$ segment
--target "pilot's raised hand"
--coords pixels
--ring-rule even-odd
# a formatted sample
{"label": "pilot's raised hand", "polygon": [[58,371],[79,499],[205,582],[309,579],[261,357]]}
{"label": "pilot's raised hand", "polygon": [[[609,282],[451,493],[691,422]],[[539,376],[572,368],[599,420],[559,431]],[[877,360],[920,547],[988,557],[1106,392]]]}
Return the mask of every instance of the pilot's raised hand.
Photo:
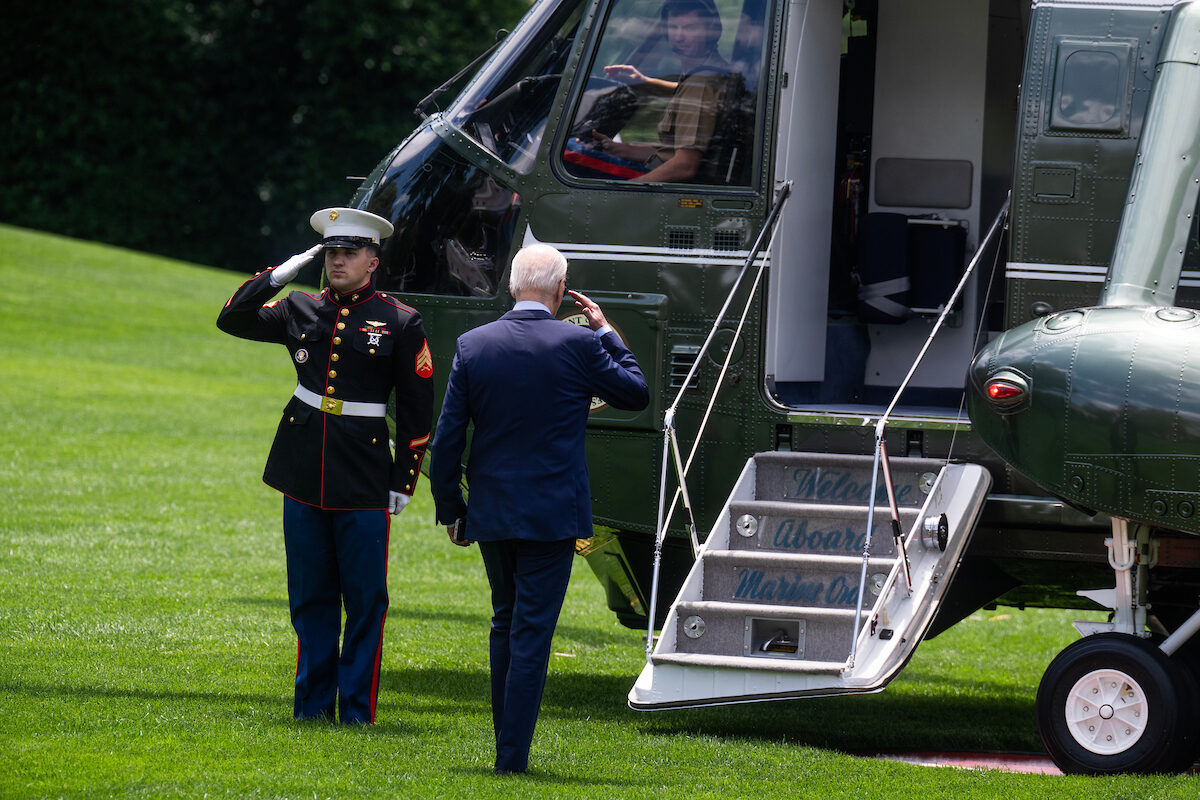
{"label": "pilot's raised hand", "polygon": [[647,81],[647,77],[634,66],[626,64],[620,64],[618,65],[611,65],[603,67],[604,72],[607,77],[621,83],[627,84],[636,83],[643,83]]}
{"label": "pilot's raised hand", "polygon": [[280,287],[294,279],[302,267],[311,261],[322,248],[323,244],[318,244],[302,253],[294,255],[275,268],[270,274],[270,281],[273,286]]}

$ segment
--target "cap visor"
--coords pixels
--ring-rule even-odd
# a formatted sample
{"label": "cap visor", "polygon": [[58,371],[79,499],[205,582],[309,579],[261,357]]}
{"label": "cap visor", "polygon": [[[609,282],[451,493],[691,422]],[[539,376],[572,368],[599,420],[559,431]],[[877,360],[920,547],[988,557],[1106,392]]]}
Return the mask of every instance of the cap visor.
{"label": "cap visor", "polygon": [[335,236],[324,239],[322,243],[324,247],[335,247],[351,249],[358,249],[375,243],[370,239],[365,237]]}

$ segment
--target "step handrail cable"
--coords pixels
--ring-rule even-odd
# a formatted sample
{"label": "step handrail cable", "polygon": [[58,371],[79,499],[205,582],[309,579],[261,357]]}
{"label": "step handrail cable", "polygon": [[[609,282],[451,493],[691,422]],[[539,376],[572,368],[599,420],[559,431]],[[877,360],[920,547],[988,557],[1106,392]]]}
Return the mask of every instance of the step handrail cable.
{"label": "step handrail cable", "polygon": [[954,290],[941,311],[930,333],[910,368],[875,427],[875,445],[865,542],[850,654],[847,663],[847,670],[854,667],[861,628],[868,564],[870,554],[880,463],[883,462],[885,482],[892,516],[893,535],[897,537],[906,581],[906,590],[911,592],[911,577],[908,559],[900,532],[899,516],[886,453],[885,429],[890,416],[947,318],[953,309],[980,260],[991,244],[992,239],[1001,228],[1001,223],[1007,219],[1011,198],[1010,190]]}
{"label": "step handrail cable", "polygon": [[[761,265],[756,276],[754,286],[749,293],[734,339],[730,344],[724,363],[697,432],[694,446],[685,465],[681,460],[675,425],[676,412],[715,337],[741,285],[743,279],[756,260],[770,234],[772,244],[777,230],[775,225],[792,188],[791,180],[782,183],[778,188],[775,201],[755,240],[729,293],[677,394],[664,414],[660,485],[646,644],[646,654],[649,661],[653,650],[658,588],[661,571],[662,546],[677,502],[681,497],[689,519],[689,528],[694,554],[698,552],[699,544],[695,521],[686,486],[686,476],[726,373],[736,344],[763,273]],[[679,484],[673,496],[669,512],[666,507],[666,491],[668,472],[668,460],[674,464]]]}

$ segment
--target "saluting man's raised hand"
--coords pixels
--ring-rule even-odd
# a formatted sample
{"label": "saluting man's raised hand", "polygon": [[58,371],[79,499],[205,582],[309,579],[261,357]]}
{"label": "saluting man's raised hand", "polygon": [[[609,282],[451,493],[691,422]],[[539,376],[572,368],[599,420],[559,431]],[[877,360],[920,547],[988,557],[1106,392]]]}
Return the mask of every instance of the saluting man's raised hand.
{"label": "saluting man's raised hand", "polygon": [[608,323],[599,305],[584,295],[574,290],[568,290],[567,293],[573,297],[577,306],[581,309],[583,314],[587,318],[589,326],[595,332]]}
{"label": "saluting man's raised hand", "polygon": [[311,261],[322,248],[323,244],[318,244],[302,253],[294,255],[274,269],[271,273],[270,278],[271,283],[277,287],[282,286],[294,279],[302,267]]}

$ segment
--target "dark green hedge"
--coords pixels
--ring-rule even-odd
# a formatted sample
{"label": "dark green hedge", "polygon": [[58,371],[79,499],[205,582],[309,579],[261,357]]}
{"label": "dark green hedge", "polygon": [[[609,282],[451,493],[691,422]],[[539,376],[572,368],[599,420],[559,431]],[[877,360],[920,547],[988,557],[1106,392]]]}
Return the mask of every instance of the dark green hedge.
{"label": "dark green hedge", "polygon": [[364,175],[417,123],[412,109],[420,99],[490,45],[498,28],[512,28],[530,0],[313,0],[298,2],[263,0],[98,0],[92,3],[32,3],[10,16],[0,36],[7,126],[0,163],[0,221],[251,272],[272,264],[315,241],[307,217],[322,206],[345,204],[356,185],[345,176]]}

